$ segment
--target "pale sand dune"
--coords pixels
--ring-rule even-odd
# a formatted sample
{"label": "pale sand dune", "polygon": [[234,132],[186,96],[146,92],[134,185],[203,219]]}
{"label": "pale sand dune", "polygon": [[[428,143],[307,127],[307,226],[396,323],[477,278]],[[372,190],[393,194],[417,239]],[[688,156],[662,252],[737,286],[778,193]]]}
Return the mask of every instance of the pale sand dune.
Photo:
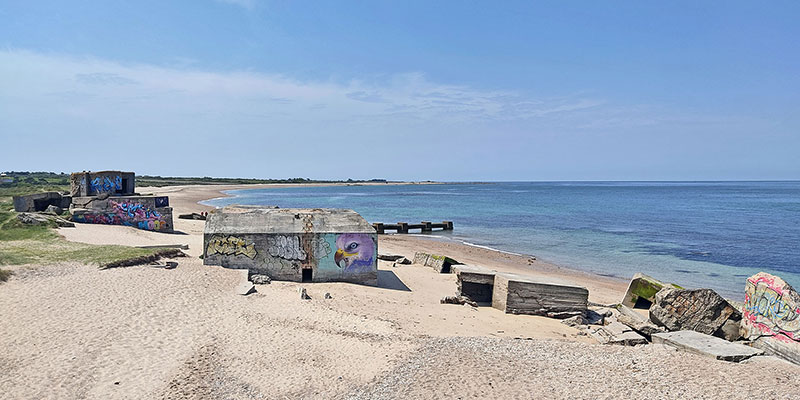
{"label": "pale sand dune", "polygon": [[[44,398],[138,399],[161,398],[211,399],[222,398],[677,398],[800,398],[800,388],[795,384],[800,367],[767,358],[739,365],[706,359],[653,346],[629,348],[596,345],[559,321],[540,317],[507,315],[495,309],[438,304],[441,297],[455,292],[455,277],[418,266],[391,267],[391,263],[380,262],[380,288],[340,283],[303,284],[280,282],[257,286],[258,292],[243,298],[232,291],[241,278],[239,271],[204,265],[193,257],[180,259],[178,269],[164,270],[144,266],[100,271],[96,267],[73,264],[11,267],[17,273],[0,288],[0,397],[13,399]],[[381,251],[410,255],[416,248],[448,254],[462,261],[503,269],[562,276],[588,286],[595,301],[616,302],[625,286],[617,281],[585,275],[537,262],[529,267],[525,258],[447,243],[432,242],[410,237],[380,237]],[[96,243],[143,244],[190,243],[190,254],[200,254],[202,221],[176,220],[176,228],[188,235],[159,234],[122,227],[87,225],[61,230],[69,239]],[[200,209],[185,198],[197,199],[189,188],[169,193],[177,214]],[[299,286],[306,288],[313,300],[301,301],[297,292]],[[206,198],[218,195],[215,189],[204,189]]]}

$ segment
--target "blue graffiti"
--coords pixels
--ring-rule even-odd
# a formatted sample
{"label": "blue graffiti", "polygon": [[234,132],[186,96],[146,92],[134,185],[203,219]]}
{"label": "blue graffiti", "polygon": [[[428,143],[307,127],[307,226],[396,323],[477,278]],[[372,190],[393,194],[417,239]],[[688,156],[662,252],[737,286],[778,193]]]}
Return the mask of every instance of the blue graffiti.
{"label": "blue graffiti", "polygon": [[106,192],[110,192],[116,190],[122,190],[122,180],[120,176],[115,176],[113,181],[108,177],[103,177],[103,180],[99,177],[94,178],[91,182],[91,192],[95,193]]}

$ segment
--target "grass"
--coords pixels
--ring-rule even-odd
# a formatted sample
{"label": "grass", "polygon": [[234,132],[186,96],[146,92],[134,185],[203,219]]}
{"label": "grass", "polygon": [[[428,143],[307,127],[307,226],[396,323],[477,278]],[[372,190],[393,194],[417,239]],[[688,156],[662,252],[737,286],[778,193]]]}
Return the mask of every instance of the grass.
{"label": "grass", "polygon": [[[158,254],[162,249],[146,249],[115,245],[96,245],[72,242],[66,240],[55,232],[54,226],[36,225],[23,225],[16,217],[17,213],[13,211],[10,198],[0,198],[0,265],[42,264],[71,261],[102,266],[132,258]],[[7,281],[10,271],[0,270],[0,281]]]}

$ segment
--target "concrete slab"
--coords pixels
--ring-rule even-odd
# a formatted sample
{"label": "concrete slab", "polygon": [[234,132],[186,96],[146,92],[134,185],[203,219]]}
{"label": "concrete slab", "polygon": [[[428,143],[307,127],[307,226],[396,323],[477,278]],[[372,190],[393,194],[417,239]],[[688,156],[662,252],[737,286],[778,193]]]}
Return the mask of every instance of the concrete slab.
{"label": "concrete slab", "polygon": [[619,322],[615,321],[608,325],[592,327],[589,328],[590,335],[602,344],[625,345],[630,346],[647,344],[648,342],[646,338],[639,334],[629,327]]}
{"label": "concrete slab", "polygon": [[652,335],[653,343],[668,346],[679,350],[688,352],[725,361],[738,362],[749,358],[755,356],[763,354],[762,350],[757,349],[741,344],[729,342],[723,339],[691,330],[663,333],[657,333]]}

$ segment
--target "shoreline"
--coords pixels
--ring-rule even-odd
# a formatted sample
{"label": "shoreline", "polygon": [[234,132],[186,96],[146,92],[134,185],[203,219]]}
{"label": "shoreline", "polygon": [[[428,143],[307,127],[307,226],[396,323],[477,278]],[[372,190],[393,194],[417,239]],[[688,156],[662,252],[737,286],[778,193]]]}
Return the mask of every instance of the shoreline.
{"label": "shoreline", "polygon": [[[590,302],[604,304],[611,304],[620,302],[627,288],[628,279],[601,275],[576,268],[539,259],[536,255],[521,254],[478,245],[467,244],[460,241],[437,237],[427,237],[423,234],[379,234],[379,248],[382,253],[396,253],[412,258],[415,251],[421,251],[447,255],[461,262],[477,265],[503,272],[507,272],[567,280],[588,288]],[[169,195],[176,215],[183,213],[214,210],[216,207],[200,203],[211,199],[235,197],[225,191],[253,189],[266,189],[305,186],[310,187],[335,186],[344,186],[349,185],[344,183],[333,183],[329,184],[268,184],[246,185],[196,185],[156,187],[142,187],[140,191],[152,191],[160,195]],[[437,184],[433,183],[396,182],[398,183],[368,183],[367,185]]]}

